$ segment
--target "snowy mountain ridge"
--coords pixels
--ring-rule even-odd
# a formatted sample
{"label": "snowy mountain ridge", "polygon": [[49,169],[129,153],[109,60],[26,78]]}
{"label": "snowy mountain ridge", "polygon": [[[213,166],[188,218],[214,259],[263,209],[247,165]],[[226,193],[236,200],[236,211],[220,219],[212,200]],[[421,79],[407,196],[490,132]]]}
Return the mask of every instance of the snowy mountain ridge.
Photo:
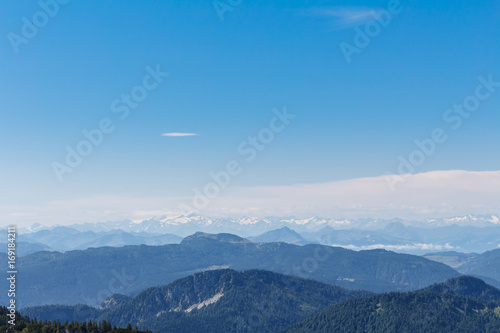
{"label": "snowy mountain ridge", "polygon": [[[375,219],[365,218],[361,219],[327,218],[314,216],[309,218],[283,217],[251,217],[247,216],[234,218],[222,217],[211,217],[192,214],[187,215],[159,216],[141,220],[134,220],[112,221],[93,223],[74,224],[68,226],[80,231],[89,231],[100,232],[116,230],[138,233],[144,232],[157,234],[170,233],[181,235],[189,235],[197,231],[212,232],[231,232],[246,236],[251,236],[283,227],[290,227],[299,232],[315,232],[327,227],[335,229],[364,229],[371,230],[384,228],[389,225],[397,223],[407,226],[420,227],[424,228],[454,226],[469,227],[483,227],[500,226],[500,218],[495,215],[469,215],[456,217],[421,220],[422,221],[405,220],[397,218],[391,219]],[[20,233],[30,233],[47,229],[49,230],[57,226],[43,226],[39,224],[35,224],[31,227],[19,229]]]}

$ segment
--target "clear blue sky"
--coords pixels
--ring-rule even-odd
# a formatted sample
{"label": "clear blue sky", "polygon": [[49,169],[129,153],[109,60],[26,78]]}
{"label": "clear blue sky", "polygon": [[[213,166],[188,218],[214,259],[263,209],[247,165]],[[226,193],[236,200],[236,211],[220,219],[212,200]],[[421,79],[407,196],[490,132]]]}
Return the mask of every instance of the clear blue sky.
{"label": "clear blue sky", "polygon": [[[339,45],[343,42],[353,44],[356,24],[362,29],[367,22],[348,17],[387,8],[388,1],[243,1],[220,19],[211,1],[72,1],[60,7],[58,13],[15,53],[8,37],[10,32],[22,35],[23,17],[31,18],[41,9],[37,2],[8,0],[0,2],[0,76],[0,180],[2,205],[10,206],[42,204],[49,200],[75,199],[100,195],[157,196],[189,195],[191,189],[207,182],[208,172],[223,169],[229,159],[241,159],[237,151],[238,144],[267,125],[273,116],[272,109],[285,107],[298,117],[232,181],[232,186],[267,186],[325,182],[364,177],[373,177],[396,171],[399,155],[408,155],[415,147],[413,140],[427,138],[435,127],[448,129],[449,138],[416,172],[459,169],[475,171],[498,170],[500,134],[500,89],[480,105],[479,109],[454,132],[442,120],[445,110],[474,92],[480,75],[500,79],[500,2],[491,0],[475,1],[401,1],[402,11],[347,64]],[[83,137],[81,130],[96,128],[103,117],[112,119],[117,128],[60,184],[52,169],[52,161],[64,161],[67,145],[74,147]],[[122,122],[110,107],[111,102],[142,82],[147,66],[157,66],[170,75]],[[171,132],[198,133],[196,137],[166,137],[160,134]]]}

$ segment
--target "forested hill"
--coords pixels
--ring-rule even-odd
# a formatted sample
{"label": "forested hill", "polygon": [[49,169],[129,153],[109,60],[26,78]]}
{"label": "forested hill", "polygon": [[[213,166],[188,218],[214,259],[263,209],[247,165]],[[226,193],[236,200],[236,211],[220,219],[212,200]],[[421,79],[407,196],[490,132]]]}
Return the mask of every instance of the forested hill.
{"label": "forested hill", "polygon": [[194,332],[214,333],[225,332],[275,332],[333,304],[347,300],[372,295],[368,292],[349,290],[315,281],[261,270],[253,270],[242,272],[227,269],[203,272],[176,281],[166,286],[149,288],[132,298],[121,295],[115,295],[107,299],[99,310],[85,306],[44,306],[26,309],[23,313],[37,318],[66,320],[88,318],[95,318],[123,326],[130,322],[144,329],[163,332],[189,333]]}
{"label": "forested hill", "polygon": [[484,301],[500,301],[500,290],[487,284],[483,280],[469,276],[462,276],[457,278],[452,279],[428,287],[422,290],[425,291],[436,292],[442,294],[449,294],[465,296]]}
{"label": "forested hill", "polygon": [[7,315],[10,313],[7,308],[2,306],[0,309],[0,333],[16,333],[20,332],[25,333],[151,333],[151,331],[140,331],[136,328],[132,328],[130,324],[125,325],[125,328],[121,328],[110,324],[109,322],[103,321],[102,322],[90,321],[81,322],[75,321],[61,323],[59,320],[51,321],[44,321],[35,319],[31,319],[16,312],[15,326],[8,324],[8,320],[12,319]]}
{"label": "forested hill", "polygon": [[500,333],[500,304],[499,291],[472,277],[462,277],[415,292],[381,294],[361,299],[353,300],[334,305],[282,331],[282,333],[299,333],[311,332],[320,333],[339,332],[362,333],[397,333],[401,332],[412,333]]}

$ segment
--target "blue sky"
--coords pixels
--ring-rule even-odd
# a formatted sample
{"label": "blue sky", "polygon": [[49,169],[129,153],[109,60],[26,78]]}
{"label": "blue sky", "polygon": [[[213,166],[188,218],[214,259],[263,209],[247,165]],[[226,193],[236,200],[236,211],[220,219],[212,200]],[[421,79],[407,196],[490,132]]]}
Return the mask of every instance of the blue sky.
{"label": "blue sky", "polygon": [[[366,29],[374,14],[387,9],[390,1],[278,1],[257,3],[243,0],[220,18],[211,1],[126,1],[72,1],[60,5],[57,13],[15,52],[8,33],[22,36],[23,16],[31,20],[42,9],[37,2],[2,1],[0,32],[0,97],[1,211],[5,220],[27,223],[35,219],[47,223],[122,218],[131,212],[113,204],[109,210],[102,198],[127,198],[125,206],[133,206],[136,197],[138,210],[155,211],[174,209],[177,204],[153,200],[157,207],[140,205],[147,198],[187,198],[211,180],[207,173],[224,169],[229,160],[241,161],[243,171],[232,178],[229,189],[282,186],[325,183],[397,173],[400,155],[406,156],[416,149],[414,141],[428,138],[434,128],[444,128],[448,137],[424,163],[415,168],[414,174],[439,170],[498,171],[500,89],[484,101],[459,129],[453,130],[442,120],[445,111],[474,92],[480,76],[500,81],[498,62],[500,54],[500,3],[496,1],[400,1],[401,10],[348,64],[339,46],[342,42],[353,44],[357,29]],[[74,147],[83,139],[82,130],[96,128],[104,117],[112,120],[116,128],[60,183],[53,170],[53,161],[64,162],[67,146]],[[284,105],[296,118],[248,163],[236,148],[250,136],[258,134]],[[148,66],[170,73],[123,121],[110,109],[113,101],[143,82]],[[88,215],[70,216],[71,202],[100,202]],[[196,133],[196,136],[170,137],[162,133]]]}

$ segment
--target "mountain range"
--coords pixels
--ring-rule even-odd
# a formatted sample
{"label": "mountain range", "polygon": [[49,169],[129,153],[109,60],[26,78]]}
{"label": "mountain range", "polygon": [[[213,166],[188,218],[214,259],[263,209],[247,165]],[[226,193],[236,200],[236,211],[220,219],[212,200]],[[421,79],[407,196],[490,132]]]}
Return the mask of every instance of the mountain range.
{"label": "mountain range", "polygon": [[[286,242],[299,245],[312,244],[320,244],[345,247],[355,250],[364,250],[381,248],[404,253],[421,254],[444,251],[471,252],[482,252],[496,249],[500,244],[500,223],[497,216],[468,216],[445,219],[432,219],[421,221],[366,219],[349,220],[345,219],[330,219],[315,217],[306,219],[269,217],[217,218],[195,215],[184,215],[180,216],[151,218],[144,220],[131,220],[99,223],[76,224],[69,226],[56,226],[48,227],[37,224],[30,227],[18,229],[19,242],[38,244],[38,248],[50,249],[63,251],[103,246],[145,245],[159,245],[179,243],[185,237],[198,231],[210,233],[233,233],[256,242]],[[5,229],[0,231],[0,236],[6,233]],[[33,253],[26,249],[24,253]]]}
{"label": "mountain range", "polygon": [[[450,226],[477,227],[483,227],[500,226],[500,218],[495,215],[469,215],[457,217],[428,219],[422,220],[404,220],[399,218],[387,219],[379,219],[369,218],[355,219],[312,217],[307,218],[285,217],[240,217],[236,218],[212,217],[192,214],[185,215],[161,216],[138,220],[130,220],[75,224],[69,226],[80,231],[88,231],[101,232],[119,229],[127,232],[172,233],[182,236],[186,236],[197,231],[216,233],[226,232],[238,234],[245,237],[252,236],[283,227],[288,226],[299,232],[310,231],[318,231],[327,226],[336,229],[381,229],[391,223],[400,223],[406,226],[425,228],[430,228]],[[37,223],[30,227],[18,229],[23,233],[28,233],[51,228]]]}
{"label": "mountain range", "polygon": [[[146,246],[104,247],[63,252],[37,252],[17,259],[17,264],[20,274],[18,280],[21,292],[18,296],[18,301],[23,307],[47,304],[61,304],[72,305],[80,303],[97,306],[111,294],[118,293],[133,295],[148,287],[166,284],[200,271],[222,268],[229,268],[238,270],[261,269],[313,279],[318,281],[351,289],[361,289],[377,292],[414,290],[461,275],[457,271],[448,266],[422,257],[383,250],[354,251],[338,247],[310,244],[302,246],[284,243],[255,243],[232,234],[208,234],[200,232],[182,239],[182,243],[158,246]],[[6,286],[7,281],[0,281],[0,287]],[[6,260],[6,255],[2,254],[0,259]],[[3,294],[0,301],[7,302]]]}
{"label": "mountain range", "polygon": [[[92,231],[80,231],[74,228],[65,226],[57,226],[50,229],[43,229],[29,233],[23,233],[19,232],[17,239],[17,247],[19,251],[19,255],[25,255],[39,251],[63,251],[83,249],[106,246],[119,247],[127,245],[160,245],[181,243],[182,237],[167,233],[163,234],[155,234],[144,232],[129,232],[119,229],[98,232]],[[0,230],[0,236],[7,240],[6,230]],[[0,252],[7,252],[7,246],[1,246],[0,242]]]}

